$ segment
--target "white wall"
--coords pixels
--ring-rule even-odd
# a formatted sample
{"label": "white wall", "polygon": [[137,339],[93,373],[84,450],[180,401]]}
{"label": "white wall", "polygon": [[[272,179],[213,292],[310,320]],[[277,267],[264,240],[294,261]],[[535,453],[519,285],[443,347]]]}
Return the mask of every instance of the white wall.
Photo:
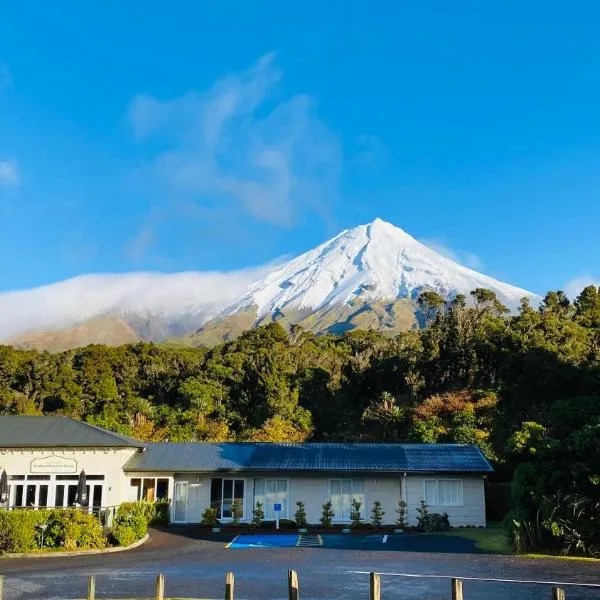
{"label": "white wall", "polygon": [[[424,479],[461,479],[463,483],[463,506],[429,506],[430,512],[442,513],[447,511],[452,526],[485,526],[485,512],[484,481],[482,476],[435,476],[407,475],[405,496],[408,506],[408,525],[416,525],[417,510],[424,495],[423,484]],[[331,475],[300,476],[275,473],[247,475],[237,474],[230,477],[245,480],[245,501],[243,521],[250,521],[252,517],[252,510],[255,504],[253,494],[255,478],[284,479],[288,481],[289,507],[288,514],[281,514],[282,518],[294,519],[297,501],[304,501],[308,523],[318,524],[322,513],[322,504],[328,501]],[[396,521],[398,504],[405,494],[401,493],[404,478],[395,474],[394,476],[360,477],[346,477],[353,479],[363,479],[366,499],[365,516],[369,521],[374,501],[380,501],[385,514],[383,520],[385,525],[393,525]],[[206,474],[180,474],[176,475],[156,473],[127,473],[128,477],[139,477],[150,476],[174,478],[170,485],[170,497],[173,498],[174,486],[178,481],[188,482],[188,499],[187,522],[194,523],[200,522],[203,512],[210,504],[211,476]],[[217,477],[229,477],[225,473]]]}
{"label": "white wall", "polygon": [[407,475],[406,495],[408,518],[408,525],[415,525],[417,520],[417,509],[420,505],[420,501],[424,498],[424,492],[423,483],[425,479],[461,479],[463,483],[463,506],[441,506],[429,505],[429,512],[448,513],[451,526],[486,526],[484,480],[482,476],[451,476],[439,475],[415,476]]}
{"label": "white wall", "polygon": [[[99,448],[93,449],[53,448],[44,448],[40,449],[2,449],[0,453],[0,470],[5,469],[9,476],[16,475],[31,475],[31,466],[32,460],[53,456],[76,460],[72,473],[76,479],[83,469],[87,475],[104,475],[102,505],[107,506],[114,506],[118,505],[127,498],[128,480],[123,471],[123,466],[137,451],[133,448]],[[60,475],[72,474],[61,471]],[[55,477],[53,473],[48,472],[51,477]]]}

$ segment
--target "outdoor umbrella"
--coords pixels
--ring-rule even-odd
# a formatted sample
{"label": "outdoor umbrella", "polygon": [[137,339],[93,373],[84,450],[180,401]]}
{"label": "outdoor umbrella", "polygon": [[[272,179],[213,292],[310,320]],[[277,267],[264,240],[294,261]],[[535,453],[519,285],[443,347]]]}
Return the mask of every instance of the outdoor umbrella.
{"label": "outdoor umbrella", "polygon": [[4,470],[0,476],[0,504],[3,504],[8,501],[9,497],[9,493],[8,480],[7,472]]}
{"label": "outdoor umbrella", "polygon": [[77,488],[76,503],[82,506],[88,506],[88,495],[87,488],[86,475],[84,471],[82,470],[79,477]]}

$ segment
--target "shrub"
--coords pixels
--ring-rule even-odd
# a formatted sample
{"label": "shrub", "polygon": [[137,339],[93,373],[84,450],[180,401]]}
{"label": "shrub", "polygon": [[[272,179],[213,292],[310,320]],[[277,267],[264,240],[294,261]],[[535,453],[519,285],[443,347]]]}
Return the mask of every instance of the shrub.
{"label": "shrub", "polygon": [[351,524],[352,528],[360,528],[362,524],[361,514],[360,511],[362,504],[358,499],[354,498],[352,501],[352,509],[350,514]]}
{"label": "shrub", "polygon": [[307,525],[307,520],[304,502],[300,501],[296,502],[297,509],[295,515],[295,520],[298,528],[305,528]]}
{"label": "shrub", "polygon": [[325,528],[330,528],[332,525],[332,521],[335,515],[335,513],[332,508],[332,504],[330,500],[322,505],[322,515],[320,519],[321,525]]}
{"label": "shrub", "polygon": [[201,521],[201,525],[208,527],[213,527],[219,525],[219,521],[217,517],[217,508],[207,507],[203,513]]}
{"label": "shrub", "polygon": [[440,514],[438,513],[429,513],[429,507],[422,499],[420,506],[417,510],[417,526],[418,530],[425,533],[440,532],[449,530],[450,526],[448,515],[447,513]]}
{"label": "shrub", "polygon": [[238,525],[240,520],[243,515],[243,508],[241,504],[236,500],[232,503],[232,522],[234,525]]}
{"label": "shrub", "polygon": [[49,511],[17,510],[9,511],[0,511],[0,552],[4,553],[27,552],[34,550],[38,547],[39,531],[36,526],[48,520]]}
{"label": "shrub", "polygon": [[113,538],[117,545],[124,547],[128,547],[138,540],[134,531],[130,526],[121,524],[116,524],[113,529],[111,533]]}
{"label": "shrub", "polygon": [[133,514],[137,516],[142,516],[148,525],[159,524],[168,524],[169,520],[169,509],[170,505],[168,501],[161,501],[163,500],[155,502],[143,501],[129,502],[125,502],[121,504],[117,512]]}
{"label": "shrub", "polygon": [[[107,547],[107,540],[103,528],[95,516],[86,512],[79,510],[67,510],[56,512],[50,516],[48,529],[46,533],[52,530],[56,546],[54,547],[62,546],[69,551],[80,549],[95,549]],[[46,534],[45,541],[49,541],[52,538]]]}
{"label": "shrub", "polygon": [[398,507],[396,510],[397,515],[396,524],[398,528],[404,530],[407,525],[407,503],[402,500],[398,502]]}
{"label": "shrub", "polygon": [[44,534],[43,548],[64,548],[68,550],[105,548],[107,543],[106,536],[98,520],[92,515],[77,509],[51,510],[16,510],[0,511],[0,552],[29,552],[42,547],[42,533],[39,527],[43,523],[48,525]]}
{"label": "shrub", "polygon": [[252,521],[251,522],[254,527],[260,527],[264,519],[264,511],[262,502],[257,502],[253,511]]}
{"label": "shrub", "polygon": [[380,501],[375,501],[371,513],[371,524],[375,527],[380,529],[383,525],[383,516],[385,515],[385,511],[383,511],[382,506]]}
{"label": "shrub", "polygon": [[426,526],[428,522],[429,516],[429,507],[425,501],[421,499],[420,505],[417,509],[417,529],[420,531],[426,531]]}

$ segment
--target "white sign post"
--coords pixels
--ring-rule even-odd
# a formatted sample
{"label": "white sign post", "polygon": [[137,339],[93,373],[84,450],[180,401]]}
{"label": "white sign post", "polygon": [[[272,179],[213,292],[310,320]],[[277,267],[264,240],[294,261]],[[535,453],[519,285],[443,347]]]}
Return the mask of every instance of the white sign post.
{"label": "white sign post", "polygon": [[276,514],[276,530],[279,530],[279,517],[281,510],[282,507],[280,503],[275,503],[274,506],[274,510]]}

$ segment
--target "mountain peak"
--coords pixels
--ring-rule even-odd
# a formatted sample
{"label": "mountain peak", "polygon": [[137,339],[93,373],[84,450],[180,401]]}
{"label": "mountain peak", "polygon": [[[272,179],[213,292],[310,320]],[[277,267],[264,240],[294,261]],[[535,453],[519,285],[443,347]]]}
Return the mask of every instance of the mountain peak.
{"label": "mountain peak", "polygon": [[226,310],[225,315],[255,307],[259,318],[291,309],[303,312],[354,303],[358,300],[367,302],[416,298],[424,289],[432,290],[446,296],[469,292],[478,287],[491,288],[501,301],[514,310],[523,296],[534,297],[529,292],[500,282],[465,267],[435,252],[398,227],[377,217],[370,223],[346,230],[313,250],[277,267],[262,280],[253,285],[246,296]]}

